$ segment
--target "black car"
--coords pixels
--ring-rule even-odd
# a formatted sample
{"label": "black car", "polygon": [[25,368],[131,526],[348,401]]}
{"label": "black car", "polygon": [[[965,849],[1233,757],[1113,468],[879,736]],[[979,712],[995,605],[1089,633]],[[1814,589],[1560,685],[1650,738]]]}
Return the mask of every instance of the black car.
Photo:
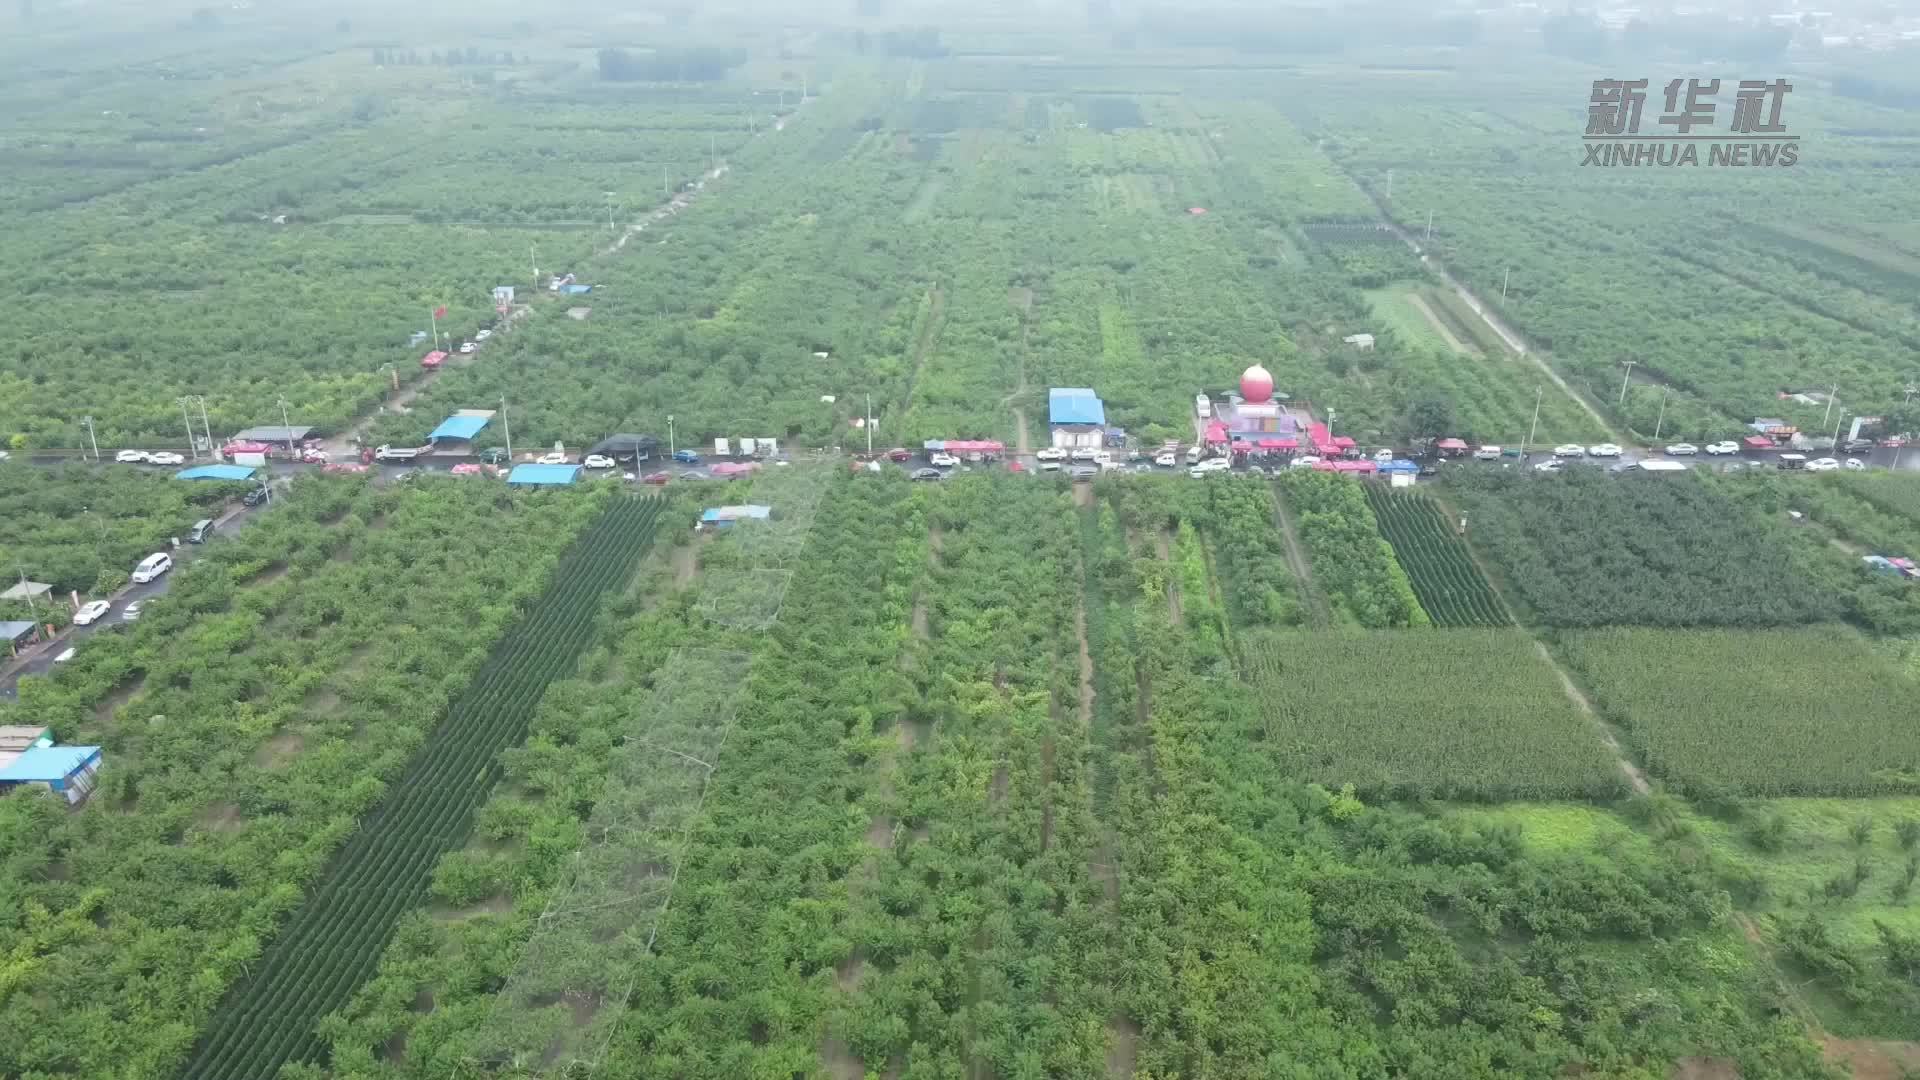
{"label": "black car", "polygon": [[503,447],[492,447],[480,452],[479,459],[483,464],[498,465],[508,460],[507,450]]}
{"label": "black car", "polygon": [[1872,449],[1875,444],[1873,440],[1865,438],[1854,438],[1845,441],[1843,449],[1849,453]]}
{"label": "black car", "polygon": [[911,479],[915,481],[940,481],[944,475],[940,470],[932,468],[922,468],[914,471],[911,475]]}
{"label": "black car", "polygon": [[243,505],[247,507],[254,507],[268,498],[266,488],[253,488],[247,492],[243,499]]}

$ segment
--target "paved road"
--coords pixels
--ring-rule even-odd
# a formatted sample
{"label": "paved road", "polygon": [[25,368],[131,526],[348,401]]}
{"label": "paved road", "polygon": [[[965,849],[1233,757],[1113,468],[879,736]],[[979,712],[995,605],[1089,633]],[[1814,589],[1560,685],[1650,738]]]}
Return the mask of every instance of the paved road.
{"label": "paved road", "polygon": [[[15,700],[18,681],[23,676],[45,674],[52,666],[55,657],[68,648],[81,646],[91,635],[125,625],[122,614],[128,603],[166,594],[178,568],[197,557],[203,547],[184,543],[174,552],[175,568],[154,581],[143,584],[130,584],[108,598],[113,610],[93,623],[85,626],[72,626],[0,667],[0,698]],[[248,508],[236,503],[220,516],[211,544],[224,543],[253,520],[263,507]],[[56,598],[56,602],[66,603],[65,598]]]}

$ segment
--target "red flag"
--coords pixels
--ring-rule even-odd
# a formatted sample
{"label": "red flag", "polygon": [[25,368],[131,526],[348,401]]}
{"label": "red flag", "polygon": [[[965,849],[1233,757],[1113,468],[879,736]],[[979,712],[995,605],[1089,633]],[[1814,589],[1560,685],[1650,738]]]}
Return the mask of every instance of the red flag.
{"label": "red flag", "polygon": [[443,305],[434,310],[434,318],[438,318],[445,317],[447,313],[447,307]]}

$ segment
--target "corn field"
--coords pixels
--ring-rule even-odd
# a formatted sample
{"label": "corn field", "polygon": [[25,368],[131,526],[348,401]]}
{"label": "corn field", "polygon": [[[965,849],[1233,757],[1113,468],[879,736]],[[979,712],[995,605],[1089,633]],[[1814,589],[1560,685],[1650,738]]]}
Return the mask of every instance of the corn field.
{"label": "corn field", "polygon": [[1463,540],[1431,499],[1417,492],[1391,489],[1370,483],[1364,487],[1380,528],[1410,578],[1416,597],[1435,625],[1444,627],[1501,626],[1510,623],[1498,599],[1474,562]]}

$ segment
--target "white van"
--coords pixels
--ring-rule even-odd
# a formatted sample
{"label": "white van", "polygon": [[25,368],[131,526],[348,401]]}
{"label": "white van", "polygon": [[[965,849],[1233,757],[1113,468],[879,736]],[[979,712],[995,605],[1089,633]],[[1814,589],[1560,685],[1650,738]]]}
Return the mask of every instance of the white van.
{"label": "white van", "polygon": [[1189,466],[1196,465],[1201,459],[1204,452],[1203,446],[1197,444],[1189,448],[1186,454],[1186,460]]}
{"label": "white van", "polygon": [[154,553],[141,561],[131,574],[131,580],[135,583],[149,583],[172,568],[172,560],[167,553]]}

